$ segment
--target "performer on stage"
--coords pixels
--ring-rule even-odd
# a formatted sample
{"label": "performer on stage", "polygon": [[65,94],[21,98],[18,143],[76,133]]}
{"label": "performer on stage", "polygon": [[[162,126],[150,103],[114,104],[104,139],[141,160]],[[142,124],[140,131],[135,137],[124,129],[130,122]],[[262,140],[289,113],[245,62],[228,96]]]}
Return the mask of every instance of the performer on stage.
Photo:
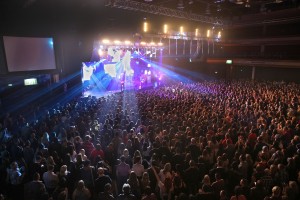
{"label": "performer on stage", "polygon": [[126,72],[123,72],[120,76],[121,91],[122,93],[124,91],[125,87],[125,82]]}

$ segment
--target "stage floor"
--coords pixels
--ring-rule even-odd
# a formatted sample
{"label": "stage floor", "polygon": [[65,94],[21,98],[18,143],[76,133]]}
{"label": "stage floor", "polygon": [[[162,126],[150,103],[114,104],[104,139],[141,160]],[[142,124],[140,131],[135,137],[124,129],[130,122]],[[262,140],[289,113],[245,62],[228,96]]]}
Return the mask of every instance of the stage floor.
{"label": "stage floor", "polygon": [[[104,90],[97,87],[94,87],[94,88],[84,91],[83,94],[84,97],[93,96],[97,98],[108,96],[116,93],[121,92],[121,89]],[[136,91],[140,90],[153,88],[157,87],[155,84],[155,86],[151,83],[152,84],[148,83],[150,84],[145,84],[141,86],[126,85],[124,90],[126,91],[130,91],[134,90]]]}
{"label": "stage floor", "polygon": [[92,90],[88,90],[84,92],[83,91],[83,95],[84,97],[93,96],[97,98],[108,96],[116,93],[121,92],[121,90],[104,91],[102,91],[98,90],[100,89],[94,89]]}

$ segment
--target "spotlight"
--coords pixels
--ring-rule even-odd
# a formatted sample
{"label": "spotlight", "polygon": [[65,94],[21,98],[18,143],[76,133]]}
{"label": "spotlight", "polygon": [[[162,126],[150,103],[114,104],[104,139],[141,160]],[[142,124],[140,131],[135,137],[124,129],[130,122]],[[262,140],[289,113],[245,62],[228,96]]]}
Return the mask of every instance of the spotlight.
{"label": "spotlight", "polygon": [[221,30],[220,32],[219,30],[217,38],[218,37],[220,40],[221,36]]}
{"label": "spotlight", "polygon": [[180,26],[180,35],[184,35],[182,34],[184,33],[183,26]]}
{"label": "spotlight", "polygon": [[147,32],[148,30],[148,23],[146,22],[144,22],[143,29],[144,32]]}
{"label": "spotlight", "polygon": [[208,28],[207,32],[207,36],[209,39],[210,35],[210,30]]}
{"label": "spotlight", "polygon": [[125,43],[127,45],[131,44],[131,42],[127,40],[123,43]]}
{"label": "spotlight", "polygon": [[164,35],[165,34],[169,33],[168,32],[168,25],[166,23],[163,28]]}
{"label": "spotlight", "polygon": [[103,55],[103,53],[102,49],[98,49],[98,55],[101,56]]}
{"label": "spotlight", "polygon": [[199,29],[197,27],[195,30],[195,36],[198,37],[199,31]]}
{"label": "spotlight", "polygon": [[109,44],[111,42],[107,39],[104,39],[101,41],[105,44]]}

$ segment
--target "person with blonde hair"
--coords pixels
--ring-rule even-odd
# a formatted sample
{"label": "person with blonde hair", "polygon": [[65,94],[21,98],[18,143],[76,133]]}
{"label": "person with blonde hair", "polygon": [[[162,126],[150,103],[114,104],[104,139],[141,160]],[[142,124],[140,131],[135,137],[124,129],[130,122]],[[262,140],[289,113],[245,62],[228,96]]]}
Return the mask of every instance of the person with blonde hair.
{"label": "person with blonde hair", "polygon": [[270,198],[268,199],[273,200],[281,200],[282,199],[281,196],[281,188],[278,186],[274,186],[272,189],[272,194]]}
{"label": "person with blonde hair", "polygon": [[166,163],[164,166],[164,168],[160,170],[160,173],[158,174],[161,182],[162,183],[160,187],[160,193],[162,200],[166,195],[167,197],[167,199],[171,199],[172,194],[173,190],[173,182],[172,184],[173,177],[171,169],[171,165],[170,163]]}
{"label": "person with blonde hair", "polygon": [[203,178],[202,183],[203,183],[202,188],[202,192],[213,192],[213,189],[211,185],[211,181],[209,175],[206,174]]}

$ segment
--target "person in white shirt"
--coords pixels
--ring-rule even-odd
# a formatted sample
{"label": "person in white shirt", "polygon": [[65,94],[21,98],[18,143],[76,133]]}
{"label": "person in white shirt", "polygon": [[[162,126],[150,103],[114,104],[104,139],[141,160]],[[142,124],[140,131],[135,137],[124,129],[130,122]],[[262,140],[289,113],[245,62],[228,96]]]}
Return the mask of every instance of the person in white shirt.
{"label": "person in white shirt", "polygon": [[141,163],[141,157],[139,156],[137,156],[134,161],[134,163],[131,170],[135,172],[135,173],[139,179],[141,178],[145,170],[143,165]]}
{"label": "person in white shirt", "polygon": [[49,165],[47,166],[48,170],[47,172],[44,172],[43,176],[43,180],[45,184],[47,190],[50,195],[51,195],[57,186],[59,181],[58,176],[53,172],[54,168],[54,165]]}

